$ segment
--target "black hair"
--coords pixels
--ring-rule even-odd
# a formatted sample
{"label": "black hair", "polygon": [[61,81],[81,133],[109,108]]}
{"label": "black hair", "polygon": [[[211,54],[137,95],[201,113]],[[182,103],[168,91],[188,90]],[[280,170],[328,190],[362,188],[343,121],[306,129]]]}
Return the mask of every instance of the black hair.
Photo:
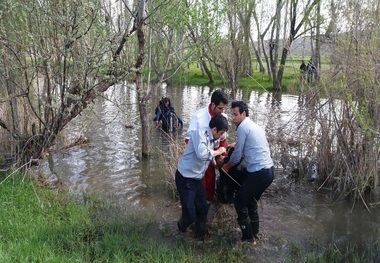
{"label": "black hair", "polygon": [[231,109],[234,108],[238,107],[239,109],[239,113],[242,114],[245,110],[247,118],[249,115],[249,111],[248,107],[246,103],[242,101],[233,101],[231,104]]}
{"label": "black hair", "polygon": [[212,94],[211,99],[211,103],[214,103],[215,105],[219,105],[221,102],[227,105],[228,103],[228,97],[226,93],[220,89],[216,89]]}
{"label": "black hair", "polygon": [[210,120],[209,125],[209,126],[211,129],[215,127],[217,130],[217,132],[222,131],[220,130],[228,131],[229,128],[228,121],[223,115],[217,115],[219,116],[215,116]]}
{"label": "black hair", "polygon": [[168,101],[169,103],[168,107],[169,106],[171,106],[171,102],[170,97],[162,97],[161,101],[160,102],[161,105],[165,106],[165,102]]}

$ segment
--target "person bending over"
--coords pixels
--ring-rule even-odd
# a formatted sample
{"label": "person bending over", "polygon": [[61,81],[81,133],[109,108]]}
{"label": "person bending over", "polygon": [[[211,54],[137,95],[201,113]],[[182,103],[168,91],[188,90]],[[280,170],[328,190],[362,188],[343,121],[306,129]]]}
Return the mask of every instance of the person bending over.
{"label": "person bending over", "polygon": [[159,124],[167,113],[174,113],[180,125],[183,126],[183,122],[180,116],[176,114],[174,108],[171,103],[171,101],[169,97],[163,97],[160,101],[159,105],[156,107],[155,112],[155,116],[153,120],[157,126]]}
{"label": "person bending over", "polygon": [[[228,103],[228,95],[219,88],[212,93],[211,98],[211,102],[207,107],[200,109],[193,114],[190,121],[188,132],[192,130],[198,130],[200,127],[207,126],[211,118],[223,114],[227,119],[227,117],[223,112]],[[207,201],[210,202],[214,199],[216,174],[215,169],[216,169],[213,162],[210,162],[209,166],[206,171],[203,179],[203,183],[206,193]],[[227,143],[226,138],[228,133],[226,133],[215,143],[215,150],[219,147],[225,147],[226,149]],[[187,144],[190,138],[187,136],[185,137],[185,141]]]}
{"label": "person bending over", "polygon": [[223,170],[228,173],[229,169],[239,162],[244,157],[246,167],[241,172],[241,176],[245,178],[240,187],[237,191],[234,198],[234,204],[237,215],[238,223],[242,231],[242,241],[253,241],[258,238],[259,226],[259,216],[257,203],[263,193],[270,185],[274,178],[273,163],[268,142],[264,130],[249,118],[249,112],[247,104],[242,101],[235,101],[231,103],[232,121],[236,126],[236,141],[234,144],[234,150],[228,162],[222,166]]}
{"label": "person bending over", "polygon": [[202,183],[202,179],[207,168],[211,160],[215,157],[225,153],[227,148],[221,147],[214,151],[215,145],[215,141],[219,139],[228,129],[228,122],[226,118],[222,116],[215,116],[209,121],[209,126],[189,131],[186,135],[189,139],[183,154],[179,159],[177,169],[175,175],[175,181],[178,192],[182,210],[181,216],[177,224],[178,229],[182,232],[186,232],[188,227],[195,222],[195,236],[198,240],[203,241],[206,233],[206,224],[208,209],[205,190]]}

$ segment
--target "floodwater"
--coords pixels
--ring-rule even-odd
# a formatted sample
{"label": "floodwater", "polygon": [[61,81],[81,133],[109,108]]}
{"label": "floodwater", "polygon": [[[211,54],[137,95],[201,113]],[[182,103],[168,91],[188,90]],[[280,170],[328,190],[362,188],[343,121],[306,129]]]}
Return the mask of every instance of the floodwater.
{"label": "floodwater", "polygon": [[[115,203],[129,210],[136,209],[150,213],[175,230],[175,221],[180,213],[179,204],[171,198],[170,191],[167,181],[168,176],[162,166],[162,161],[168,148],[168,137],[151,125],[152,143],[152,158],[145,160],[140,158],[140,129],[136,90],[131,85],[119,85],[111,89],[93,105],[69,124],[61,134],[52,150],[53,164],[52,168],[62,181],[71,194],[81,199],[84,193],[89,192],[109,198]],[[290,127],[298,126],[308,120],[308,116],[313,113],[312,103],[307,99],[292,95],[281,94],[272,94],[265,91],[240,91],[235,98],[248,102],[250,109],[250,117],[265,128],[273,150],[276,172],[276,179],[260,202],[259,210],[263,240],[253,254],[254,261],[284,262],[293,243],[303,247],[308,247],[313,244],[322,249],[327,241],[337,243],[370,244],[379,239],[379,211],[372,209],[370,213],[361,205],[343,201],[333,202],[331,198],[332,193],[326,189],[320,189],[316,182],[309,182],[305,177],[298,182],[294,182],[289,169],[284,163],[276,145],[278,136],[291,141],[293,135],[288,132]],[[150,119],[153,119],[154,108],[162,96],[169,96],[177,114],[184,120],[184,128],[169,136],[181,144],[191,116],[197,109],[208,105],[213,90],[207,87],[163,87],[153,94],[149,107]],[[90,140],[87,144],[64,148],[81,136]],[[50,174],[48,162],[44,162],[40,167],[40,172]],[[234,137],[234,128],[232,122],[227,142],[232,142]],[[237,224],[230,234],[239,235]],[[311,123],[307,129],[315,131],[315,126]],[[235,222],[235,216],[232,208],[231,222]]]}

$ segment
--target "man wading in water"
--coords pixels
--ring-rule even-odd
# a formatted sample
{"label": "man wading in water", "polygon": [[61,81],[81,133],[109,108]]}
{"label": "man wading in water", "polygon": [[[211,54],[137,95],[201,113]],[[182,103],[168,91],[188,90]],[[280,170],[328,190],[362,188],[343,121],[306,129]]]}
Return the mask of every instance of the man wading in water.
{"label": "man wading in water", "polygon": [[[240,173],[240,177],[246,177],[237,191],[234,198],[234,204],[237,215],[238,223],[242,231],[242,241],[246,241],[251,242],[258,238],[259,226],[259,219],[257,203],[265,190],[267,189],[274,179],[273,164],[271,157],[269,146],[264,130],[249,118],[249,112],[247,104],[242,101],[235,101],[231,103],[232,117],[232,121],[236,126],[236,141],[234,145],[234,150],[228,162],[221,167],[227,174],[230,168],[239,163],[244,156],[245,164],[245,168]],[[235,174],[236,178],[239,174]]]}
{"label": "man wading in water", "polygon": [[206,198],[206,193],[202,183],[202,179],[209,164],[212,159],[226,152],[226,147],[221,147],[215,150],[215,143],[228,129],[228,120],[223,116],[219,115],[212,118],[209,123],[208,127],[202,127],[196,130],[189,131],[186,135],[189,140],[183,155],[179,158],[178,165],[175,175],[175,180],[180,199],[182,210],[181,217],[177,223],[177,227],[181,232],[185,232],[189,226],[195,222],[195,236],[198,240],[203,241],[206,233],[206,222],[208,210],[208,206]]}
{"label": "man wading in water", "polygon": [[[223,112],[228,103],[228,97],[226,93],[219,89],[218,89],[213,92],[211,96],[211,100],[210,104],[206,107],[199,110],[195,112],[191,118],[189,126],[188,131],[189,132],[193,130],[198,130],[199,128],[208,126],[209,123],[212,117],[220,115],[223,115]],[[208,167],[206,171],[203,179],[203,183],[206,193],[207,200],[209,204],[213,201],[215,192],[215,184],[216,178],[215,165],[211,162]],[[216,150],[218,147],[222,147],[226,148],[227,144],[226,138],[227,134],[225,133],[217,142],[219,143],[214,145]],[[188,143],[190,137],[186,136],[185,138],[185,142]],[[225,118],[228,117],[224,114]]]}

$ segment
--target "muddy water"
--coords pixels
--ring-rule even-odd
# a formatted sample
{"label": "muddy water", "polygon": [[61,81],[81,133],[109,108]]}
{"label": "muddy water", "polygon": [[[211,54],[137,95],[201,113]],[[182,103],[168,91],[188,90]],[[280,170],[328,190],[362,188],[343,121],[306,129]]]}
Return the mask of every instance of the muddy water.
{"label": "muddy water", "polygon": [[[152,158],[145,160],[140,159],[140,138],[139,115],[136,100],[136,92],[132,86],[124,85],[110,90],[90,108],[68,125],[59,137],[52,153],[54,166],[51,167],[62,180],[70,193],[80,199],[86,191],[111,198],[115,203],[123,206],[126,210],[133,209],[145,210],[173,226],[180,211],[179,205],[171,200],[167,184],[167,176],[162,168],[163,149],[168,148],[168,138],[152,125]],[[340,202],[332,202],[329,196],[331,192],[316,191],[318,185],[307,181],[294,184],[274,147],[274,160],[276,164],[276,178],[269,191],[260,203],[261,227],[263,238],[260,249],[256,250],[258,258],[268,258],[272,261],[282,262],[289,251],[290,244],[296,243],[301,245],[329,241],[361,243],[377,238],[379,227],[379,212],[372,210],[370,214],[363,206]],[[237,98],[245,101],[250,105],[251,118],[268,130],[272,137],[280,136],[290,138],[286,131],[286,127],[295,126],[307,120],[313,110],[310,101],[291,95],[279,95],[262,92],[238,92]],[[209,87],[163,87],[154,93],[148,111],[153,114],[155,106],[163,94],[170,97],[177,113],[184,121],[184,128],[170,136],[174,139],[183,142],[191,115],[199,108],[206,106],[209,102],[212,91]],[[69,148],[62,148],[74,142],[80,136],[88,138],[90,143]],[[41,164],[41,172],[50,174],[48,162]],[[232,126],[228,139],[232,141],[234,131]],[[233,210],[230,218],[234,221]]]}

